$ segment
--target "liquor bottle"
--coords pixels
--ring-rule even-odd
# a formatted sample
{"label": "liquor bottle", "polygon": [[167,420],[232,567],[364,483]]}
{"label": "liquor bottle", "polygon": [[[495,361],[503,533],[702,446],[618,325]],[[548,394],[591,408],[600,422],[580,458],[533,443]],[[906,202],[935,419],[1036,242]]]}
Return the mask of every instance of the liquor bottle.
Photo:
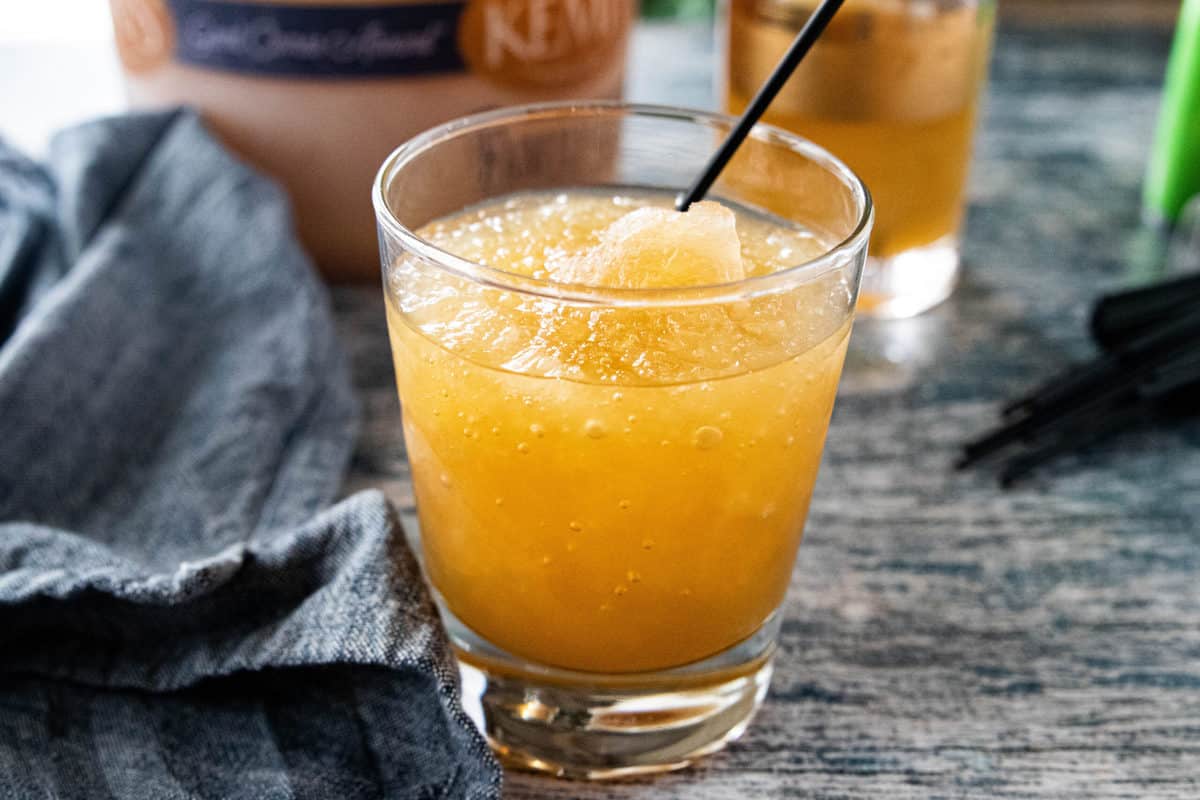
{"label": "liquor bottle", "polygon": [[626,44],[636,0],[109,0],[129,97],[136,108],[185,104],[196,108],[228,145],[254,165],[279,179],[291,196],[300,237],[325,273],[334,280],[378,278],[378,252],[369,192],[373,176],[387,153],[416,133],[455,117],[502,106],[558,99],[617,98],[622,88]]}

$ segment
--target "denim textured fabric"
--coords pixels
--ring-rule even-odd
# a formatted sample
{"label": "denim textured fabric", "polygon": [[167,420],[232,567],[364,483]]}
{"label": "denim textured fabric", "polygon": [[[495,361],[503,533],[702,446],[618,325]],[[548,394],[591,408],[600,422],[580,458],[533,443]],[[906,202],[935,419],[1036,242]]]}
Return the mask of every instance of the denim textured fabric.
{"label": "denim textured fabric", "polygon": [[357,411],[325,291],[295,239],[282,192],[221,149],[193,114],[182,111],[114,117],[67,130],[54,139],[45,164],[36,164],[0,144],[0,798],[159,800],[178,798],[498,798],[500,770],[459,705],[456,669],[430,599],[395,514],[379,492],[364,492],[331,507],[354,443]]}

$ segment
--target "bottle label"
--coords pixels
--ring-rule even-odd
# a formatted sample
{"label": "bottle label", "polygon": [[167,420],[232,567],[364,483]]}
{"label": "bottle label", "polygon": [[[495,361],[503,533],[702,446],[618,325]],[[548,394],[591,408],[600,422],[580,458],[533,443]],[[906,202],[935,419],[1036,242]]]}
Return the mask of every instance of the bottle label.
{"label": "bottle label", "polygon": [[313,5],[213,0],[111,0],[118,51],[125,68],[136,73],[149,71],[171,59],[198,67],[258,75],[318,78],[401,76],[471,70],[503,83],[564,86],[594,73],[601,62],[621,57],[632,16],[633,0],[450,0],[374,5]]}
{"label": "bottle label", "polygon": [[463,2],[422,3],[393,6],[298,6],[216,2],[209,0],[166,0],[176,28],[175,58],[185,63],[240,72],[294,76],[350,76],[401,75],[462,70],[463,64],[456,43],[457,21],[463,10]]}

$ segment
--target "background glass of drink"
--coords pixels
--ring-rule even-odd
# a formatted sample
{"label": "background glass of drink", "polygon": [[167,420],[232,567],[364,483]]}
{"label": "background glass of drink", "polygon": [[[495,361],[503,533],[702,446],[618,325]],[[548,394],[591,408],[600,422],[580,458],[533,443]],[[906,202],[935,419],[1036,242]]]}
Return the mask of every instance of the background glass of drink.
{"label": "background glass of drink", "polygon": [[[995,0],[849,0],[767,111],[764,119],[811,139],[847,162],[866,182],[875,201],[877,217],[858,312],[885,317],[912,316],[940,302],[952,293],[959,270],[959,235],[965,200],[964,195],[979,96],[985,80],[995,12]],[[816,5],[816,0],[730,0],[727,43],[726,108],[740,114]]]}
{"label": "background glass of drink", "polygon": [[[664,108],[592,103],[528,107],[483,114],[431,130],[397,149],[382,166],[375,189],[389,327],[419,514],[424,562],[464,673],[468,709],[474,705],[494,748],[512,764],[578,777],[603,777],[679,767],[741,733],[767,689],[783,596],[790,578],[840,374],[871,224],[870,198],[861,182],[830,154],[792,134],[759,125],[710,195],[743,210],[742,248],[772,247],[772,235],[808,242],[781,271],[720,285],[637,289],[568,285],[491,268],[441,251],[417,231],[465,208],[486,209],[474,224],[449,223],[458,234],[484,242],[530,192],[551,192],[565,214],[617,193],[669,197],[690,182],[732,123],[729,118]],[[537,225],[559,224],[550,212]]]}

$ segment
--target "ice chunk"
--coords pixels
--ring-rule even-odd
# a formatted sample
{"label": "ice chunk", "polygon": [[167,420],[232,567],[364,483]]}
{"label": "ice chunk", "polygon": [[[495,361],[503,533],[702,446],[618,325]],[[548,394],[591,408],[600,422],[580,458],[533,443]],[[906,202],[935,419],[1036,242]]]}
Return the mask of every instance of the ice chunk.
{"label": "ice chunk", "polygon": [[661,207],[640,208],[619,218],[601,233],[599,244],[560,263],[554,276],[557,281],[616,288],[657,288],[708,285],[739,280],[745,277],[734,212],[715,202],[705,201],[693,205],[684,213]]}

